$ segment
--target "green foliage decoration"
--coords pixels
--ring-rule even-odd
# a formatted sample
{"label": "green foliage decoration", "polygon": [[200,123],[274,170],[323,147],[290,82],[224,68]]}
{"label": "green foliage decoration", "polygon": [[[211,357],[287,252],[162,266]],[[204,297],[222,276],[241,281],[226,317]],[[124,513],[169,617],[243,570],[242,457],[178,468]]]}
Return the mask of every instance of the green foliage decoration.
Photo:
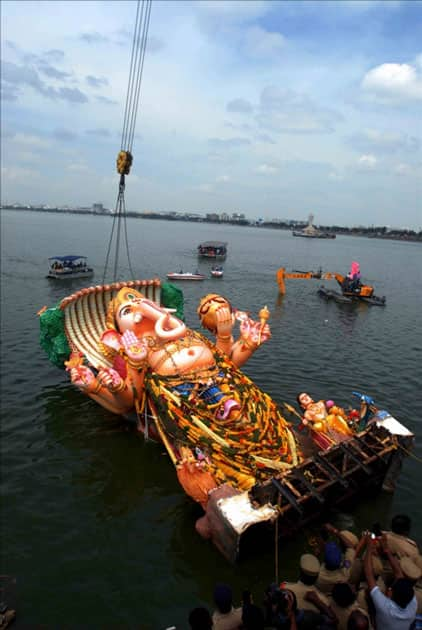
{"label": "green foliage decoration", "polygon": [[46,309],[40,316],[40,344],[47,354],[50,361],[57,367],[64,369],[64,362],[68,359],[71,352],[64,330],[64,312],[57,306]]}

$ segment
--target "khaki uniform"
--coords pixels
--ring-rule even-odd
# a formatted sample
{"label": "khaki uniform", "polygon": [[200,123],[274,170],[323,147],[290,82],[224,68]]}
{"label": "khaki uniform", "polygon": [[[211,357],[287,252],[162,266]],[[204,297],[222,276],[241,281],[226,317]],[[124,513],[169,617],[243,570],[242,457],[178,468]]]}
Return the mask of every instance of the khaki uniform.
{"label": "khaki uniform", "polygon": [[346,608],[343,608],[337,605],[331,597],[330,600],[330,605],[332,609],[336,615],[338,619],[338,623],[337,630],[347,630],[347,624],[350,613],[357,609],[361,609],[363,613],[367,615],[367,610],[363,609],[355,602]]}
{"label": "khaki uniform", "polygon": [[315,586],[322,592],[327,595],[331,594],[332,589],[337,582],[349,582],[351,567],[355,558],[355,550],[351,548],[347,548],[345,554],[343,566],[338,569],[333,570],[329,570],[326,568],[324,563],[322,563],[318,578]]}
{"label": "khaki uniform", "polygon": [[413,559],[417,558],[419,555],[419,551],[417,543],[411,539],[401,535],[391,532],[385,532],[386,535],[388,546],[391,552],[399,558],[402,558],[403,556],[407,556]]}
{"label": "khaki uniform", "polygon": [[319,609],[312,603],[306,600],[305,596],[307,592],[312,591],[316,593],[321,600],[325,605],[329,605],[329,601],[327,597],[322,593],[314,585],[308,586],[299,580],[296,582],[289,582],[285,583],[285,588],[291,590],[296,595],[297,603],[298,608],[301,609],[313,611],[319,613]]}

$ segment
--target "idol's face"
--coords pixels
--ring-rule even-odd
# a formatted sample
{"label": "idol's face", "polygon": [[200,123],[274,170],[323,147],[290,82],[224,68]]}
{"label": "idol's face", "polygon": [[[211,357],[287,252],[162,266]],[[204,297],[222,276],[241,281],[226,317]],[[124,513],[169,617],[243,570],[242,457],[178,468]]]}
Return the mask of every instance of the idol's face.
{"label": "idol's face", "polygon": [[140,300],[138,301],[133,300],[123,303],[119,308],[116,314],[116,322],[121,333],[130,330],[136,333],[136,330],[142,322],[143,316],[140,307]]}
{"label": "idol's face", "polygon": [[298,400],[301,407],[305,409],[311,404],[314,402],[312,398],[306,393],[303,393],[299,395]]}

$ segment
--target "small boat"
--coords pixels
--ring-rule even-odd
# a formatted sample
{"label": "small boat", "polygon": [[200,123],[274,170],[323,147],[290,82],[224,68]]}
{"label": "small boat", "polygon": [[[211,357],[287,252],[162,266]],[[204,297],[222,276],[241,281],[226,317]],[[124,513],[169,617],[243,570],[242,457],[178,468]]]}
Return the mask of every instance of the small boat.
{"label": "small boat", "polygon": [[87,265],[87,257],[78,255],[67,255],[63,256],[54,256],[49,258],[50,266],[48,273],[46,277],[49,278],[59,280],[64,280],[84,278],[88,278],[94,275],[94,270]]}
{"label": "small boat", "polygon": [[181,271],[177,273],[173,272],[167,274],[167,280],[179,280],[196,281],[200,281],[205,280],[206,276],[198,272],[193,273],[191,272],[185,272]]}
{"label": "small boat", "polygon": [[218,241],[207,241],[200,244],[197,249],[199,257],[217,260],[225,260],[227,253],[227,243]]}
{"label": "small boat", "polygon": [[211,269],[211,276],[214,277],[219,278],[223,277],[223,273],[224,273],[223,267],[220,266],[216,266]]}

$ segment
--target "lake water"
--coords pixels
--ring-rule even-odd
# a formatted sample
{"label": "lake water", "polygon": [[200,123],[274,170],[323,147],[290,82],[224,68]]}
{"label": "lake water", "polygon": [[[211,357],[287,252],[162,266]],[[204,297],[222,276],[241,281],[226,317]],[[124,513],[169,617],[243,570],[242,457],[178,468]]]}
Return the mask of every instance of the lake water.
{"label": "lake water", "polygon": [[[264,589],[274,579],[275,553],[251,557],[234,567],[228,564],[213,546],[199,538],[193,527],[199,512],[179,486],[172,466],[159,444],[147,443],[130,427],[72,388],[65,373],[51,365],[38,343],[39,331],[37,312],[43,305],[51,306],[80,287],[80,281],[61,285],[45,278],[49,256],[72,253],[87,255],[97,274],[88,284],[100,284],[111,226],[110,217],[2,211],[1,328],[1,573],[17,577],[18,617],[15,628],[97,628],[114,627],[159,630],[172,625],[186,629],[189,609],[199,605],[211,607],[214,582],[225,581],[232,585],[237,602],[243,588],[250,588],[259,603]],[[332,398],[341,405],[350,405],[352,390],[367,392],[417,435],[414,454],[421,459],[422,377],[421,311],[422,307],[422,249],[421,244],[348,237],[325,241],[294,238],[286,231],[193,223],[127,219],[133,269],[138,278],[164,277],[170,271],[199,269],[209,275],[211,263],[196,260],[196,247],[202,240],[223,240],[229,242],[224,278],[183,284],[186,320],[191,327],[198,328],[196,309],[199,299],[208,292],[220,292],[236,306],[255,315],[265,303],[271,311],[272,338],[246,365],[244,371],[277,401],[294,402],[298,391],[307,391],[315,398]],[[422,541],[421,461],[407,457],[395,495],[380,494],[333,518],[359,532],[376,521],[387,526],[392,514],[402,510],[412,516],[414,537]],[[387,298],[386,308],[328,303],[317,296],[318,280],[286,280],[287,294],[280,298],[275,274],[278,268],[347,272],[352,260],[359,261],[364,280]],[[279,578],[295,579],[298,559],[313,533],[310,529],[279,545]],[[336,289],[334,281],[324,283]]]}

